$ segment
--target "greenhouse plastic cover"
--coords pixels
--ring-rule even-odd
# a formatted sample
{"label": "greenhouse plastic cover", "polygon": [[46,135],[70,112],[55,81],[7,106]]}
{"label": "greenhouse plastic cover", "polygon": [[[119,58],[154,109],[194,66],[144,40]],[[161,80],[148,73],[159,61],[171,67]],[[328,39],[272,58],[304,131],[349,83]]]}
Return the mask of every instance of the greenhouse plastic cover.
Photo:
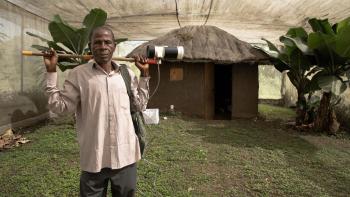
{"label": "greenhouse plastic cover", "polygon": [[262,43],[262,37],[275,41],[291,27],[302,26],[309,28],[306,20],[313,17],[322,18],[327,18],[332,22],[338,21],[349,16],[350,6],[350,0],[98,0],[62,0],[58,1],[54,0],[6,0],[46,20],[51,20],[55,14],[59,14],[64,19],[73,24],[80,24],[84,16],[93,8],[103,8],[108,14],[108,23],[112,25],[116,34],[120,37],[124,37],[130,40],[149,40],[160,36],[173,29],[188,25],[214,25],[232,34],[241,40],[253,43]]}

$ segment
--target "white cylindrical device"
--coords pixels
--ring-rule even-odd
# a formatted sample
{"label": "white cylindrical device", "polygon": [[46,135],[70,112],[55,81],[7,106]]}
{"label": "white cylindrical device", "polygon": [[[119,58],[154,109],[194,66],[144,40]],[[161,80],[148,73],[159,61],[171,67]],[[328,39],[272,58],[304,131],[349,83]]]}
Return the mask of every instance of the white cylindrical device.
{"label": "white cylindrical device", "polygon": [[171,47],[165,46],[147,46],[147,56],[148,58],[167,59],[177,59],[179,60],[183,59],[184,53],[184,47],[182,46]]}

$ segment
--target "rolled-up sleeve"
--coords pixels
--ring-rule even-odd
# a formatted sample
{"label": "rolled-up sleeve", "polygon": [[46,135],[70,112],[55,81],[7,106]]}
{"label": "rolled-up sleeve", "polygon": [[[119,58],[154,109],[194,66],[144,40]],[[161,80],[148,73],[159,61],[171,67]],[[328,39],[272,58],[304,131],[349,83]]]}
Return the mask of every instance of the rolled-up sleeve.
{"label": "rolled-up sleeve", "polygon": [[74,113],[76,109],[78,103],[80,99],[80,95],[79,91],[76,77],[74,76],[74,72],[71,71],[68,76],[63,85],[63,89],[59,90],[57,87],[57,72],[51,72],[53,73],[48,72],[46,75],[47,82],[45,90],[47,95],[48,95],[48,104],[49,110],[53,112],[54,113],[59,114]]}
{"label": "rolled-up sleeve", "polygon": [[149,83],[150,77],[143,77],[137,78],[137,77],[133,72],[129,70],[129,71],[131,78],[131,88],[133,95],[133,100],[132,98],[133,105],[131,106],[136,106],[136,110],[138,111],[142,111],[146,110],[147,105],[149,98]]}

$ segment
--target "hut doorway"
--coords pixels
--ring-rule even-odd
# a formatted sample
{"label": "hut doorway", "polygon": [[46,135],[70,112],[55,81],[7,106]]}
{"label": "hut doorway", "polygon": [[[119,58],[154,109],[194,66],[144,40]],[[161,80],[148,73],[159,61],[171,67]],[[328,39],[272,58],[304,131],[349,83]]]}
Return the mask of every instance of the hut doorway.
{"label": "hut doorway", "polygon": [[214,119],[231,119],[232,113],[232,65],[215,65],[214,68],[214,73],[215,77],[214,78],[215,100],[215,114]]}

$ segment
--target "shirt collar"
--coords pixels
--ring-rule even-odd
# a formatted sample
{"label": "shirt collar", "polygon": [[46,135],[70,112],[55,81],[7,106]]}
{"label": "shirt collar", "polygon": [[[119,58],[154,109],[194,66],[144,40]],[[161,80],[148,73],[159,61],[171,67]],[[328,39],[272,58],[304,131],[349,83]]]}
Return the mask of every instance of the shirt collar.
{"label": "shirt collar", "polygon": [[[120,65],[113,61],[110,63],[112,63],[112,67],[115,72],[118,72],[119,70]],[[97,69],[97,65],[99,65],[94,61],[96,60],[90,60],[90,61],[92,64],[92,68]]]}

